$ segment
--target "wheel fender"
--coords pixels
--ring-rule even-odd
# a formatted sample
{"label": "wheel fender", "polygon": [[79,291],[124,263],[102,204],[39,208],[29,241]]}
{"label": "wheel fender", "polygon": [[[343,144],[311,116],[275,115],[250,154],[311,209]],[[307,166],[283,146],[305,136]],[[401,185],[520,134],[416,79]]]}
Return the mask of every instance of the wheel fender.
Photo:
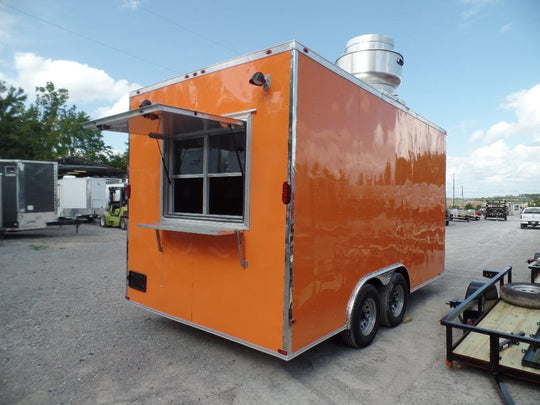
{"label": "wheel fender", "polygon": [[356,300],[363,286],[367,284],[372,284],[376,287],[379,288],[388,284],[389,283],[394,272],[400,272],[405,278],[409,287],[410,292],[410,281],[407,268],[401,263],[396,263],[386,267],[365,275],[357,283],[349,299],[346,310],[346,322],[345,329],[350,329],[352,324],[352,314]]}

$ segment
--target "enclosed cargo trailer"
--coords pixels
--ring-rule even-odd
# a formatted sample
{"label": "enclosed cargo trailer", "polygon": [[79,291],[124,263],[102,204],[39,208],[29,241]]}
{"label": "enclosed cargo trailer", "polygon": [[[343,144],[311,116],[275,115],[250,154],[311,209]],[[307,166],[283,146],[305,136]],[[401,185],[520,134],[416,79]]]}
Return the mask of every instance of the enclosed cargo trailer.
{"label": "enclosed cargo trailer", "polygon": [[[86,127],[129,133],[130,156],[129,173],[131,187],[126,296],[129,301],[164,316],[288,360],[341,331],[347,343],[358,348],[372,342],[380,322],[391,327],[399,324],[406,310],[408,295],[443,273],[445,218],[445,160],[446,132],[420,116],[399,101],[332,64],[295,40],[132,92],[128,112],[88,122]],[[404,64],[398,57],[393,63]]]}
{"label": "enclosed cargo trailer", "polygon": [[45,228],[48,223],[57,220],[57,163],[53,162],[22,160],[14,160],[0,159],[0,171],[2,175],[1,193],[2,215],[1,232],[19,231]]}
{"label": "enclosed cargo trailer", "polygon": [[81,218],[94,219],[100,217],[108,207],[109,197],[109,186],[115,184],[122,184],[122,179],[106,178],[65,176],[58,180],[59,208],[59,218]]}

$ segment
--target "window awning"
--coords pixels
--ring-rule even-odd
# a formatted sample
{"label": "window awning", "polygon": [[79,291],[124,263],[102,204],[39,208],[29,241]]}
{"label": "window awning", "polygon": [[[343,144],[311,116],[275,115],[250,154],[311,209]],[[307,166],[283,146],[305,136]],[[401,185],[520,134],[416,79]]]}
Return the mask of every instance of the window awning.
{"label": "window awning", "polygon": [[245,127],[245,122],[234,118],[204,113],[161,104],[153,104],[122,113],[86,122],[82,126],[87,129],[103,130],[143,135],[148,135],[154,138],[163,138],[176,135],[186,136],[212,133],[213,134],[228,132],[237,128]]}

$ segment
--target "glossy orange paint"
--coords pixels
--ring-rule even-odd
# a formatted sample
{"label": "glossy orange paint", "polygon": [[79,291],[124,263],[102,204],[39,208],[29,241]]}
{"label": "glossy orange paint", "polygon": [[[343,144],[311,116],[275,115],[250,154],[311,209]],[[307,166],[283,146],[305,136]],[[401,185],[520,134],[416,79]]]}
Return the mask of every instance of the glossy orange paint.
{"label": "glossy orange paint", "polygon": [[443,273],[444,262],[445,174],[445,134],[401,110],[301,54],[298,65],[298,95],[294,208],[294,226],[293,347],[293,352],[345,325],[347,304],[356,285],[363,276],[395,263],[402,263],[408,268],[413,289]]}
{"label": "glossy orange paint", "polygon": [[[261,58],[244,58],[208,72],[203,71],[132,94],[131,109],[137,109],[143,100],[207,113],[222,115],[251,110],[251,162],[249,192],[250,223],[242,238],[247,269],[240,265],[236,234],[216,236],[152,229],[140,225],[158,222],[160,218],[162,179],[160,141],[146,136],[151,132],[159,132],[159,121],[141,120],[130,133],[130,224],[128,232],[128,269],[147,274],[147,292],[127,288],[128,299],[170,317],[286,358],[345,326],[348,301],[357,283],[364,276],[395,263],[403,263],[409,271],[411,288],[416,288],[443,272],[444,257],[445,189],[445,133],[343,77],[320,61],[293,47],[289,50],[271,53]],[[271,88],[267,90],[248,84],[250,78],[255,71],[271,74]],[[287,206],[281,201],[282,183],[292,180],[292,201]]]}
{"label": "glossy orange paint", "polygon": [[[275,352],[282,347],[284,274],[285,206],[281,201],[281,187],[287,176],[289,124],[290,51],[267,58],[233,66],[212,73],[204,74],[131,97],[131,109],[136,109],[143,100],[214,114],[227,114],[255,109],[252,115],[250,208],[250,229],[243,232],[245,259],[249,262],[246,269],[240,265],[236,234],[215,236],[159,230],[163,253],[159,252],[155,230],[137,226],[160,221],[161,172],[161,160],[157,140],[138,134],[130,134],[130,181],[132,188],[128,242],[128,269],[147,274],[147,289],[145,293],[128,288],[129,299],[159,312],[239,340],[248,342]],[[255,71],[272,72],[272,92],[248,84],[249,80]]]}

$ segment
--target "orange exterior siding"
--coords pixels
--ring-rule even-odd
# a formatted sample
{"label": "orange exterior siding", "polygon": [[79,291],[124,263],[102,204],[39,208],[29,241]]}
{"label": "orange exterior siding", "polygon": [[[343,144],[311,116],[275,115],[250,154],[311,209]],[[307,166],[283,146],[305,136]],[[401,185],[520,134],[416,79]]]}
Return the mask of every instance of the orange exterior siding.
{"label": "orange exterior siding", "polygon": [[[236,234],[213,236],[159,230],[164,253],[158,251],[155,230],[136,226],[140,224],[156,222],[160,219],[161,160],[155,140],[143,135],[130,135],[130,181],[131,185],[128,269],[147,274],[148,288],[146,294],[128,288],[128,297],[133,301],[169,315],[262,347],[275,352],[282,347],[285,244],[285,217],[286,207],[281,201],[281,185],[287,178],[289,113],[290,52],[235,66],[131,97],[131,109],[137,108],[143,100],[215,114],[225,114],[257,109],[252,115],[250,208],[250,230],[243,233],[245,258],[248,262],[247,269],[240,266]],[[261,88],[247,83],[254,72],[272,70],[272,92],[263,92]]]}
{"label": "orange exterior siding", "polygon": [[445,180],[445,135],[305,56],[300,54],[298,73],[298,94],[294,214],[295,228],[294,236],[293,351],[297,350],[345,325],[346,307],[355,285],[365,275],[398,262],[409,268],[412,289],[443,273],[444,257]]}

